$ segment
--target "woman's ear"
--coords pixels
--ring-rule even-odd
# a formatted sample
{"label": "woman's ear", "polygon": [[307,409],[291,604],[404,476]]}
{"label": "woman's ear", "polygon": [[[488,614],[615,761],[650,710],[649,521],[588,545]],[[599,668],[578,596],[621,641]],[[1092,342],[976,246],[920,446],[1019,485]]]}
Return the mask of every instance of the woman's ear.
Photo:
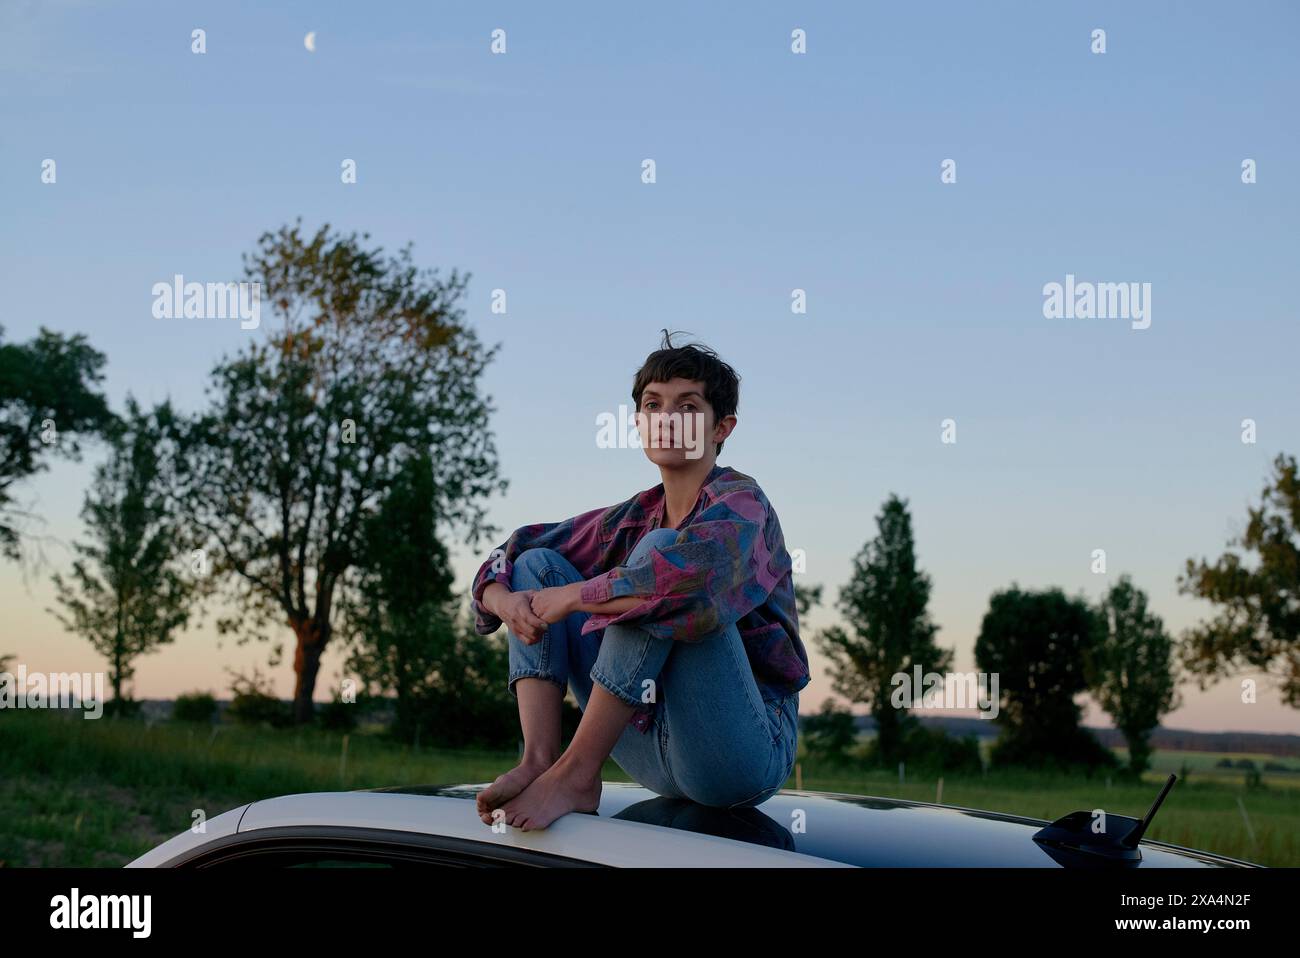
{"label": "woman's ear", "polygon": [[714,434],[714,441],[717,442],[725,441],[731,434],[734,430],[737,424],[737,417],[733,414],[725,417],[715,425]]}

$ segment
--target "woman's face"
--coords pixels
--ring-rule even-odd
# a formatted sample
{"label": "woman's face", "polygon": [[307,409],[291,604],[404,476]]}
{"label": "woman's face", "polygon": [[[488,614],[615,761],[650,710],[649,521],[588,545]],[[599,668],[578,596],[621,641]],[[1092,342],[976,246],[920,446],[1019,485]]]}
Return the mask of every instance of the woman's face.
{"label": "woman's face", "polygon": [[704,383],[677,377],[665,383],[650,382],[643,391],[636,417],[637,430],[647,457],[658,466],[669,466],[702,459],[714,447],[716,425],[712,408],[704,396]]}

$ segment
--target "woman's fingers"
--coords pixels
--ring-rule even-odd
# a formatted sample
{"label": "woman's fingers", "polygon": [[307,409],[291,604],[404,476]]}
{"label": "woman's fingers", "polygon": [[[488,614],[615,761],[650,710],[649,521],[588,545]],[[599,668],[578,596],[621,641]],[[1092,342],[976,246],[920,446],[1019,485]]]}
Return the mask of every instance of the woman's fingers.
{"label": "woman's fingers", "polygon": [[539,640],[547,624],[530,614],[518,616],[512,626],[520,637],[530,644]]}
{"label": "woman's fingers", "polygon": [[527,617],[532,624],[536,627],[544,630],[547,627],[548,623],[545,619],[537,615],[530,605],[527,611]]}
{"label": "woman's fingers", "polygon": [[546,624],[544,620],[537,616],[532,606],[532,602],[536,592],[529,592],[526,600],[521,605],[520,614],[521,618],[530,623],[536,628],[545,628]]}

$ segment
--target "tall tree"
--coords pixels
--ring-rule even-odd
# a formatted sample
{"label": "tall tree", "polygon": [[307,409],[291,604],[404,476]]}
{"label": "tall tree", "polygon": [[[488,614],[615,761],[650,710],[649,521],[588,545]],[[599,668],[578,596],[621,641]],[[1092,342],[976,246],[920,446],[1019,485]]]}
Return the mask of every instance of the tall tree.
{"label": "tall tree", "polygon": [[502,678],[508,668],[508,648],[503,638],[478,636],[453,587],[447,551],[437,537],[431,462],[426,453],[406,462],[375,515],[367,522],[366,549],[357,566],[357,586],[350,589],[342,618],[350,639],[350,654],[344,669],[359,677],[368,693],[396,696],[396,717],[390,732],[398,739],[454,747],[501,747],[514,744],[518,737],[517,706]]}
{"label": "tall tree", "polygon": [[427,450],[433,464],[434,511],[441,521],[467,528],[471,544],[496,531],[483,523],[482,498],[507,486],[500,480],[489,425],[490,401],[478,393],[479,377],[496,350],[480,348],[474,329],[463,324],[459,301],[468,279],[453,272],[447,280],[413,266],[409,244],[393,257],[363,246],[356,235],[331,234],[328,225],[305,237],[297,225],[262,234],[256,253],[244,258],[247,280],[261,284],[261,296],[282,323],[281,328],[215,367],[210,390],[213,405],[184,431],[188,450],[177,486],[191,519],[211,542],[214,570],[231,584],[234,612],[217,623],[221,634],[237,633],[241,642],[269,639],[269,629],[287,623],[295,638],[294,720],[305,723],[313,717],[312,696],[322,655],[331,639],[335,608],[348,573],[363,552],[366,525],[411,454]]}
{"label": "tall tree", "polygon": [[76,461],[80,458],[82,438],[102,433],[113,426],[114,418],[102,393],[96,388],[102,381],[106,356],[90,347],[83,335],[67,337],[43,328],[30,343],[0,343],[0,554],[16,561],[22,559],[22,523],[29,517],[16,506],[12,491],[14,484],[48,468],[48,456],[56,453]]}
{"label": "tall tree", "polygon": [[[856,556],[851,581],[840,590],[837,605],[850,627],[832,626],[817,635],[817,644],[830,660],[834,691],[852,701],[868,704],[877,726],[876,755],[886,764],[896,763],[902,755],[904,738],[915,720],[906,707],[896,709],[891,700],[895,688],[894,675],[910,673],[916,664],[924,671],[946,672],[951,668],[952,650],[939,650],[933,642],[937,629],[927,613],[931,584],[928,576],[917,568],[911,521],[905,500],[891,494],[877,517],[878,535]],[[918,698],[923,690],[913,690]]]}
{"label": "tall tree", "polygon": [[115,712],[129,703],[123,687],[134,676],[134,660],[172,641],[176,632],[188,623],[194,603],[201,593],[202,578],[188,573],[182,526],[170,508],[158,459],[163,458],[163,431],[157,415],[143,413],[134,399],[128,397],[126,422],[113,436],[109,459],[98,467],[82,511],[90,541],[74,544],[77,556],[68,579],[57,573],[53,577],[57,601],[65,611],[50,610],[68,630],[89,639],[94,649],[108,660]]}
{"label": "tall tree", "polygon": [[353,599],[344,618],[353,644],[347,667],[358,675],[369,692],[396,696],[396,719],[393,730],[398,739],[409,740],[416,731],[420,704],[444,679],[455,645],[453,626],[456,600],[446,547],[437,539],[432,463],[426,451],[405,463],[375,514],[367,521],[365,554],[358,562],[359,587],[351,591]]}
{"label": "tall tree", "polygon": [[1147,595],[1133,584],[1130,576],[1123,574],[1100,601],[1095,619],[1097,633],[1087,660],[1090,690],[1100,706],[1109,714],[1127,741],[1129,753],[1129,772],[1138,776],[1150,766],[1150,734],[1162,717],[1180,704],[1173,667],[1174,643],[1159,617],[1149,611]]}
{"label": "tall tree", "polygon": [[1263,488],[1260,505],[1249,509],[1245,533],[1227,543],[1246,552],[1248,562],[1238,552],[1226,551],[1213,565],[1188,559],[1184,574],[1179,577],[1179,591],[1206,599],[1221,607],[1216,618],[1191,629],[1183,638],[1181,659],[1188,671],[1200,678],[1201,687],[1246,668],[1267,672],[1279,680],[1284,702],[1300,709],[1300,479],[1295,458],[1281,454],[1274,459],[1273,474]]}
{"label": "tall tree", "polygon": [[1003,730],[989,757],[992,764],[1031,766],[1114,765],[1114,758],[1079,722],[1081,710],[1074,697],[1087,689],[1086,663],[1096,637],[1094,613],[1085,599],[1068,597],[1058,588],[1035,592],[1013,587],[993,594],[974,647],[978,669],[987,673],[997,673],[1003,702],[996,720]]}

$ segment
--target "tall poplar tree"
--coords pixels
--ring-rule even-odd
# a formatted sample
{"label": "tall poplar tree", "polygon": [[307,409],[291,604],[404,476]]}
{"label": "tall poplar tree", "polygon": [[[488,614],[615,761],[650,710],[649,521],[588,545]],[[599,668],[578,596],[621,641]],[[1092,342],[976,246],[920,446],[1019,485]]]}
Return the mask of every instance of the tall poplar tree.
{"label": "tall poplar tree", "polygon": [[85,637],[108,662],[114,712],[130,712],[131,702],[125,688],[134,675],[136,659],[173,641],[176,632],[185,627],[204,585],[201,574],[194,574],[185,547],[184,525],[170,507],[160,460],[166,459],[164,432],[156,413],[144,413],[134,399],[128,398],[125,424],[113,435],[109,459],[98,467],[81,511],[89,539],[73,544],[77,557],[67,578],[57,573],[52,578],[61,611],[50,610],[69,631]]}
{"label": "tall poplar tree", "polygon": [[[840,590],[837,606],[848,626],[832,626],[817,635],[818,645],[833,663],[830,670],[834,691],[851,701],[867,704],[877,726],[876,754],[884,764],[895,764],[903,755],[905,737],[915,721],[907,707],[897,708],[891,703],[897,674],[906,674],[910,681],[913,666],[920,665],[923,672],[945,672],[951,668],[952,650],[939,650],[933,641],[938,628],[930,620],[927,609],[931,587],[929,576],[918,569],[910,517],[905,500],[891,494],[877,517],[878,534],[856,556],[851,581]],[[923,690],[913,689],[918,699]]]}

